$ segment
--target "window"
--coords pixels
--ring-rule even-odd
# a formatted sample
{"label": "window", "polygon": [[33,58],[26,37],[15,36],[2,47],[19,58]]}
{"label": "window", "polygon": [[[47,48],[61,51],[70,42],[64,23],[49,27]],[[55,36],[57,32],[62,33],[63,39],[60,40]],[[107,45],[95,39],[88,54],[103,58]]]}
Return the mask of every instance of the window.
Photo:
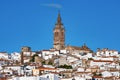
{"label": "window", "polygon": [[55,32],[55,36],[58,36],[58,32]]}
{"label": "window", "polygon": [[62,32],[62,36],[64,36],[64,32]]}

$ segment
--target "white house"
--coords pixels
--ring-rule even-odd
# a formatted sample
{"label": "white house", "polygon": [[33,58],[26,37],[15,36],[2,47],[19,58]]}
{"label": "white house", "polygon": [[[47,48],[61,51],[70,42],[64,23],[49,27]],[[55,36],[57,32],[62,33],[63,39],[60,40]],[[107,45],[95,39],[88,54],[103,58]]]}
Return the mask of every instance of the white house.
{"label": "white house", "polygon": [[101,50],[99,48],[97,52],[96,51],[97,56],[118,56],[118,51],[114,50],[110,50],[106,48]]}
{"label": "white house", "polygon": [[57,50],[43,50],[41,51],[42,53],[42,57],[46,60],[51,58],[56,55],[59,55],[60,52]]}
{"label": "white house", "polygon": [[21,60],[21,56],[20,53],[14,52],[15,53],[11,53],[11,59],[14,60],[20,61]]}
{"label": "white house", "polygon": [[8,53],[6,52],[0,52],[0,59],[7,59],[8,61]]}
{"label": "white house", "polygon": [[113,75],[108,71],[102,71],[104,72],[100,72],[102,73],[102,77],[111,77]]}
{"label": "white house", "polygon": [[95,66],[96,65],[100,67],[100,66],[108,64],[114,61],[104,60],[91,60],[90,62],[90,66]]}

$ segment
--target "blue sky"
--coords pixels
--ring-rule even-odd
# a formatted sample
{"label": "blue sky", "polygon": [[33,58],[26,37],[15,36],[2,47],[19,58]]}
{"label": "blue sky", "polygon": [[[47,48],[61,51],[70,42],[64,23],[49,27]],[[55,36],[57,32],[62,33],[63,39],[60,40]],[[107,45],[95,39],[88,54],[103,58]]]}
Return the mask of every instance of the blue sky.
{"label": "blue sky", "polygon": [[120,46],[119,48],[120,42],[119,32],[120,30],[120,0],[0,0],[0,48],[0,52],[6,51],[10,53],[15,51],[20,52],[22,46],[29,46],[31,47],[33,51],[52,48],[53,46],[53,29],[55,26],[56,21],[58,13],[58,10],[60,10],[62,21],[66,30],[66,45],[80,46],[84,44],[85,42],[88,46],[88,47],[95,51],[96,51],[97,48],[108,48],[118,50],[120,50]]}

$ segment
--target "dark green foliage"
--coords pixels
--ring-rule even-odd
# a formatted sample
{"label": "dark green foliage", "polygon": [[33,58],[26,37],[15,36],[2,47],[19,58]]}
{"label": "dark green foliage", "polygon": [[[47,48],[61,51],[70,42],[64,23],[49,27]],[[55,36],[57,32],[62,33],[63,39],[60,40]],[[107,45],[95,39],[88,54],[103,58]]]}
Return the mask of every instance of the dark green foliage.
{"label": "dark green foliage", "polygon": [[101,72],[99,75],[98,73],[98,76],[102,76]]}
{"label": "dark green foliage", "polygon": [[36,56],[38,56],[38,54],[34,54],[31,58],[30,62],[34,62]]}
{"label": "dark green foliage", "polygon": [[68,69],[72,69],[72,67],[73,66],[69,65],[64,64],[66,65],[61,65],[57,68],[63,68]]}
{"label": "dark green foliage", "polygon": [[49,65],[53,65],[53,63],[49,61],[48,64]]}
{"label": "dark green foliage", "polygon": [[42,61],[42,64],[45,65],[53,65],[53,64],[50,60],[47,64],[46,61]]}
{"label": "dark green foliage", "polygon": [[94,72],[93,75],[96,76],[98,75]]}
{"label": "dark green foliage", "polygon": [[88,60],[93,60],[93,58],[88,58]]}
{"label": "dark green foliage", "polygon": [[42,64],[45,64],[45,61],[43,61]]}
{"label": "dark green foliage", "polygon": [[102,76],[102,74],[101,73],[97,74],[95,71],[93,74],[95,76]]}

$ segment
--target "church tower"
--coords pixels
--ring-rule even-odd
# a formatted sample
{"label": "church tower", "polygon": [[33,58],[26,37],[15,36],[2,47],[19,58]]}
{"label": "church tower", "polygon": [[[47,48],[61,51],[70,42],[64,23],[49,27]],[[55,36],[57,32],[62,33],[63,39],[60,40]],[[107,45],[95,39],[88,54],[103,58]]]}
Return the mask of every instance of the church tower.
{"label": "church tower", "polygon": [[53,44],[54,49],[58,50],[63,49],[64,49],[65,45],[65,30],[62,23],[60,13],[58,13],[58,15],[57,22],[53,31],[54,35],[54,46]]}

